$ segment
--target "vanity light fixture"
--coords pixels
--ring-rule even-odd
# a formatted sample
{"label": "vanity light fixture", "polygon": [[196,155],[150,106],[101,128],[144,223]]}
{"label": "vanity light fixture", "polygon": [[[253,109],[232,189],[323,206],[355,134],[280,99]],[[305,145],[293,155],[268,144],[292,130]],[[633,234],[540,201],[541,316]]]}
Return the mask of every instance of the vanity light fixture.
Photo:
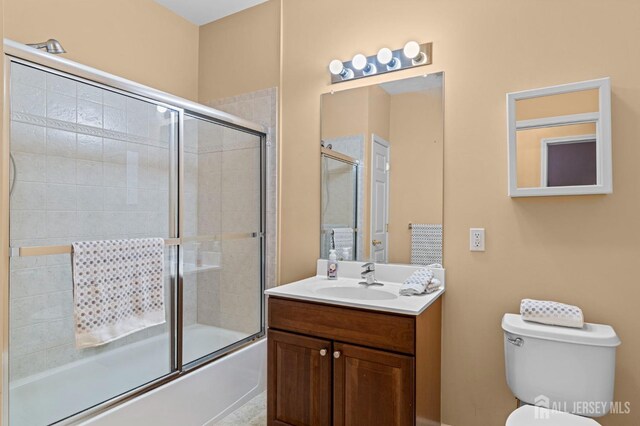
{"label": "vanity light fixture", "polygon": [[421,44],[415,41],[409,41],[400,49],[392,50],[386,47],[380,49],[376,55],[366,56],[360,53],[356,54],[350,61],[343,62],[337,59],[332,60],[329,65],[329,70],[331,74],[331,84],[348,80],[361,78],[419,66],[428,65],[432,63],[432,43],[425,43]]}

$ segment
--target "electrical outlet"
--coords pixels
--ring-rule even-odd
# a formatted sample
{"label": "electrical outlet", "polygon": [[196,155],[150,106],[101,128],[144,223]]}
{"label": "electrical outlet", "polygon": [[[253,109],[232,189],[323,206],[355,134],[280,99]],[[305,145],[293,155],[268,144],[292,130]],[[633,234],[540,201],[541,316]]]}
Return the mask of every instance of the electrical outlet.
{"label": "electrical outlet", "polygon": [[485,251],[485,228],[470,228],[470,251]]}

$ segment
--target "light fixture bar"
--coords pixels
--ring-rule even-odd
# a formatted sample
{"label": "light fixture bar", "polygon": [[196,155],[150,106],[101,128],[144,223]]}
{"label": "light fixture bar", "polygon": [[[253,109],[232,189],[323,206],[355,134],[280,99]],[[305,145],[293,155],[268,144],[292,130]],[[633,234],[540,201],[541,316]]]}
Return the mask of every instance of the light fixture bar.
{"label": "light fixture bar", "polygon": [[361,54],[355,55],[352,60],[347,61],[333,60],[329,67],[332,85],[333,84],[371,76],[432,64],[432,42],[420,44],[414,41],[410,41],[402,48],[393,51],[387,48],[383,48],[376,54],[366,57]]}

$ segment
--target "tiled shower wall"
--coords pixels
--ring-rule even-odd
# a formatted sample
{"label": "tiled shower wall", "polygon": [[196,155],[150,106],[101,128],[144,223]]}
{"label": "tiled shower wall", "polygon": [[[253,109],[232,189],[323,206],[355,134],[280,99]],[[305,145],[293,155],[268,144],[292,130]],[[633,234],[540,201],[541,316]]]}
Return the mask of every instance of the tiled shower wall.
{"label": "tiled shower wall", "polygon": [[[12,247],[69,244],[74,241],[155,236],[169,237],[169,146],[173,137],[172,112],[152,104],[22,65],[13,64],[11,72],[11,151],[16,167],[11,169],[15,177],[11,203],[10,234]],[[10,379],[14,380],[154,335],[166,333],[166,326],[153,327],[98,348],[75,350],[74,337],[71,263],[69,255],[15,257],[11,259],[10,304]]]}

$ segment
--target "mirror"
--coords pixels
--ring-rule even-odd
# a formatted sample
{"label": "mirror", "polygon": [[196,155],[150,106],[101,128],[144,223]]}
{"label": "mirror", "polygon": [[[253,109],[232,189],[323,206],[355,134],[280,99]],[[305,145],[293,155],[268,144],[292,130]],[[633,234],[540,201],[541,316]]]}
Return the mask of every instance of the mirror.
{"label": "mirror", "polygon": [[509,195],[513,197],[530,196],[561,195],[604,194],[612,192],[611,161],[610,109],[610,81],[603,79],[514,93],[507,96],[509,131]]}
{"label": "mirror", "polygon": [[328,258],[330,249],[336,249],[337,259],[346,260],[423,264],[442,263],[443,167],[443,72],[324,94],[321,99],[321,258]]}

